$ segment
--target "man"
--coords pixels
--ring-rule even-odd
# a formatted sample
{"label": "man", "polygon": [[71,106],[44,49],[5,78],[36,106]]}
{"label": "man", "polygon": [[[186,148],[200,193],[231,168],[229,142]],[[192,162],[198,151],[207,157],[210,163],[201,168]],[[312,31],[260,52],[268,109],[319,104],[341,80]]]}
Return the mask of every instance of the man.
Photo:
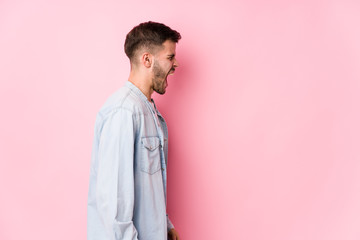
{"label": "man", "polygon": [[158,111],[151,96],[154,91],[160,94],[164,94],[167,86],[167,76],[173,73],[178,65],[175,57],[176,53],[176,44],[181,38],[179,33],[160,23],[146,22],[134,27],[127,35],[125,43],[125,53],[130,58],[131,70],[129,78],[125,85],[109,98],[99,112],[96,119],[90,175],[90,181],[88,201],[88,240],[178,240],[179,237],[166,213],[166,181],[168,134],[165,120]]}

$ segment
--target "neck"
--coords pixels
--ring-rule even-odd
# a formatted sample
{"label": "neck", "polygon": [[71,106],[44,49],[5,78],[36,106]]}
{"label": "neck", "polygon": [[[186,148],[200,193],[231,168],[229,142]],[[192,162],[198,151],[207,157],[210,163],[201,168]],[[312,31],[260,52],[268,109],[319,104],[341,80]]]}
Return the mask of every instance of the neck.
{"label": "neck", "polygon": [[128,81],[135,85],[138,89],[139,88],[142,93],[147,97],[148,101],[152,102],[151,101],[151,96],[153,92],[153,90],[151,87],[150,82],[151,84],[151,79],[141,74],[136,73],[133,71],[131,71],[129,76]]}

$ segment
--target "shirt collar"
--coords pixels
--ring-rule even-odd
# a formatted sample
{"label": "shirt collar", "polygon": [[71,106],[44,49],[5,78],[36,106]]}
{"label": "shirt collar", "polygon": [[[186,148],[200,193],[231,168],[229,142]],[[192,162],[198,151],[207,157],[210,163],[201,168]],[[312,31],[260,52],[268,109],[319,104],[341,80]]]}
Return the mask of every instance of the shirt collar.
{"label": "shirt collar", "polygon": [[127,86],[129,88],[142,100],[147,103],[149,107],[149,104],[152,110],[153,109],[150,104],[155,103],[154,104],[155,110],[157,115],[162,117],[162,116],[156,107],[155,101],[151,98],[151,101],[152,103],[149,102],[147,98],[139,88],[134,85],[134,84],[129,81],[128,80],[125,84],[125,86]]}
{"label": "shirt collar", "polygon": [[125,86],[127,86],[129,88],[135,93],[144,101],[148,103],[149,103],[148,99],[147,98],[141,91],[141,90],[132,83],[129,81],[128,80],[125,84]]}

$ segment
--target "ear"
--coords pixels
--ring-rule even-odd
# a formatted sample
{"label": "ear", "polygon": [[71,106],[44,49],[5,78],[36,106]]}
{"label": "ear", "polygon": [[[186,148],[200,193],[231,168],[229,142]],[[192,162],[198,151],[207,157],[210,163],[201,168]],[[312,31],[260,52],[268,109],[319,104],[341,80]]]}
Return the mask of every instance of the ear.
{"label": "ear", "polygon": [[147,68],[150,68],[152,64],[153,57],[150,53],[146,52],[144,52],[141,57],[141,61],[142,65],[143,65]]}

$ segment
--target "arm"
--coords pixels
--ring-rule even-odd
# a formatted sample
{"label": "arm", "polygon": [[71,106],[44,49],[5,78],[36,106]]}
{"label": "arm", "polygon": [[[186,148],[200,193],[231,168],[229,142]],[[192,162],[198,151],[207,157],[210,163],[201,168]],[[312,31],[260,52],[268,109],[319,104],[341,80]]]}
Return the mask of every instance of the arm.
{"label": "arm", "polygon": [[97,208],[105,228],[109,235],[111,240],[137,240],[137,232],[132,221],[134,204],[134,173],[133,168],[134,158],[134,126],[132,114],[129,110],[119,109],[116,111],[112,112],[105,122],[102,129],[99,144],[98,161],[97,186],[96,192]]}

